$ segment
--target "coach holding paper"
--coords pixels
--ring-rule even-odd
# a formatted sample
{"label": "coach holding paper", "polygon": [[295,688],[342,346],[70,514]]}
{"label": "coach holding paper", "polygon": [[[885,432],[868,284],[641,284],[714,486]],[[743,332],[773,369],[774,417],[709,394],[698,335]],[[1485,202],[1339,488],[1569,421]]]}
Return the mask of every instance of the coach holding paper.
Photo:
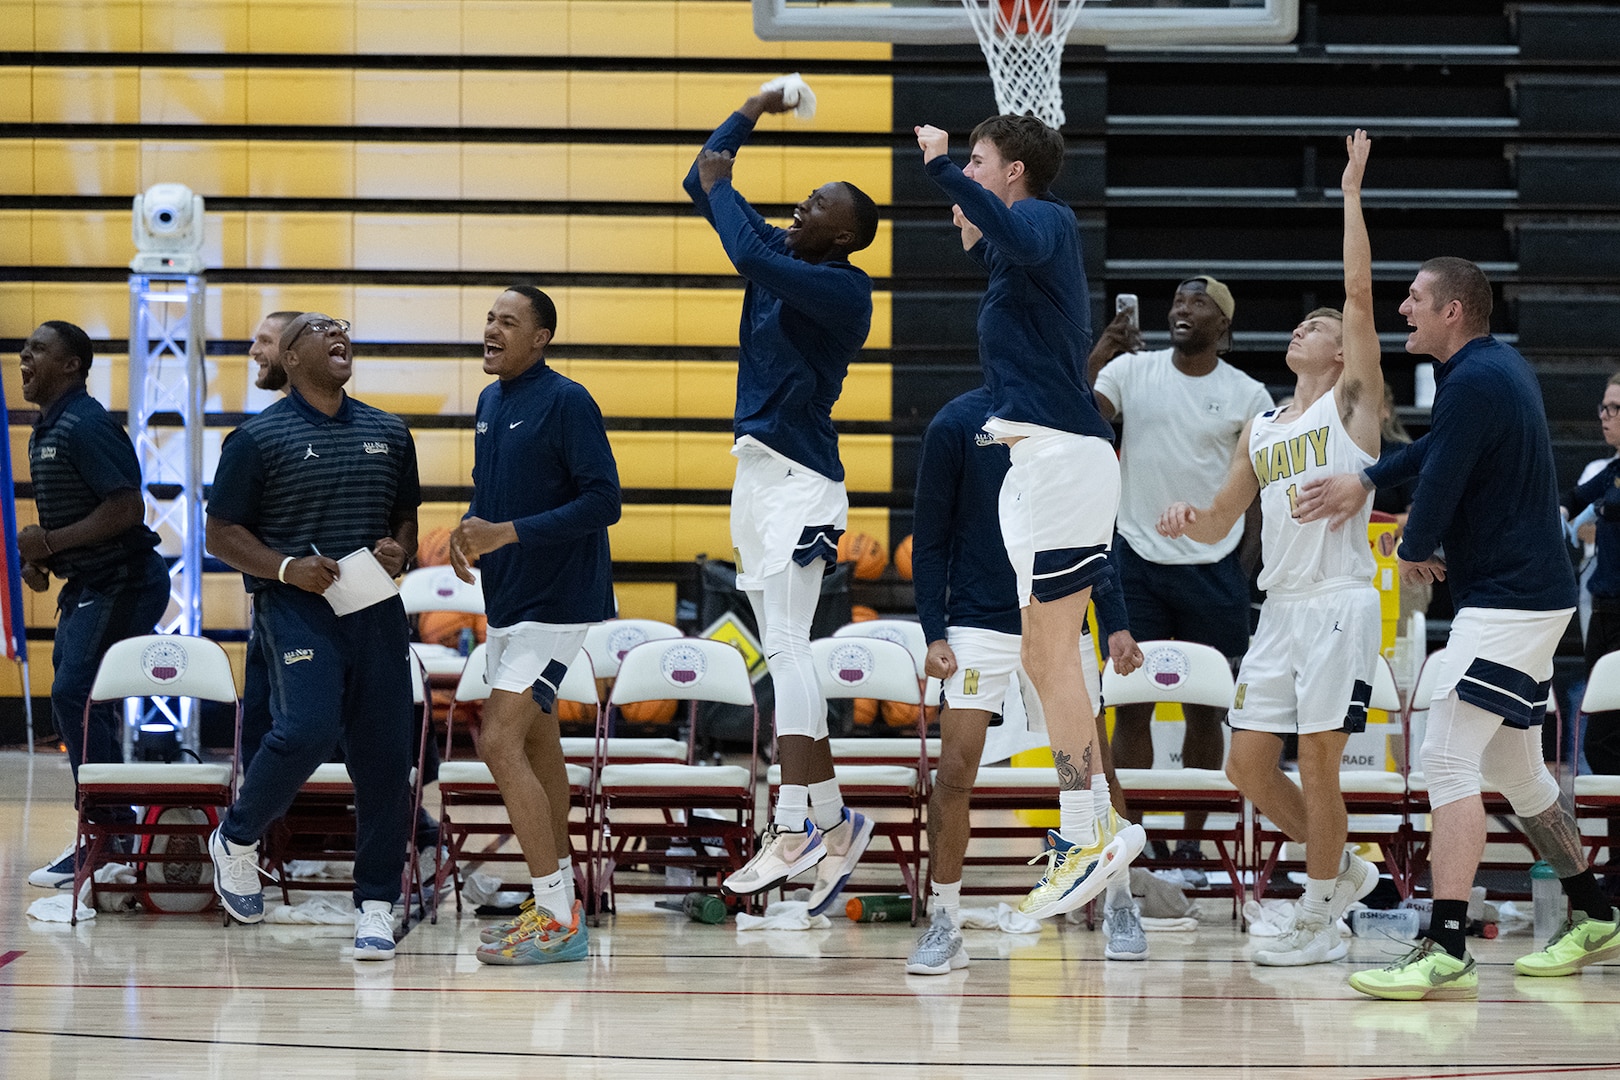
{"label": "coach holding paper", "polygon": [[348,322],[309,312],[288,322],[279,345],[290,393],[233,432],[224,442],[208,509],[207,547],[224,562],[241,571],[254,598],[254,628],[269,661],[272,728],[252,763],[239,796],[211,839],[216,890],[235,919],[255,923],[264,917],[258,868],[258,839],[285,811],[300,787],[342,740],[355,790],[357,833],[354,900],[357,908],[356,959],[385,959],[393,956],[392,905],[398,899],[409,826],[408,774],[413,747],[406,617],[397,595],[340,618],[322,595],[338,576],[337,558],[367,547],[390,575],[401,572],[416,546],[420,490],[414,444],[402,420],[350,398],[343,389],[353,370]]}

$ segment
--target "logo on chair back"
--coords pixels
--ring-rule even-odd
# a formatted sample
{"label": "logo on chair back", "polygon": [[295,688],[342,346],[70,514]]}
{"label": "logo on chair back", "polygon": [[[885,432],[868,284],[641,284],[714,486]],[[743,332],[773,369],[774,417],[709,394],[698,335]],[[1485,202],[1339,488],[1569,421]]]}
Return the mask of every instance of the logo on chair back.
{"label": "logo on chair back", "polygon": [[1143,667],[1155,686],[1164,690],[1170,690],[1179,687],[1187,678],[1190,673],[1190,663],[1188,657],[1181,649],[1172,647],[1161,647],[1150,651],[1146,654]]}
{"label": "logo on chair back", "polygon": [[865,683],[871,676],[875,667],[874,657],[869,647],[855,642],[838,646],[829,656],[829,673],[835,681],[844,686],[857,687]]}
{"label": "logo on chair back", "polygon": [[636,646],[641,644],[647,640],[645,632],[635,627],[625,627],[613,631],[608,637],[608,651],[616,659],[622,661],[626,653]]}
{"label": "logo on chair back", "polygon": [[184,647],[174,642],[154,642],[143,649],[140,660],[141,667],[149,679],[156,683],[163,684],[171,683],[179,679],[186,671],[188,656]]}
{"label": "logo on chair back", "polygon": [[902,634],[896,630],[885,627],[879,627],[869,633],[860,635],[874,639],[886,641],[906,647],[907,644]]}
{"label": "logo on chair back", "polygon": [[706,659],[700,650],[690,645],[678,644],[671,647],[664,652],[661,662],[661,672],[666,681],[677,687],[687,687],[701,681],[706,671]]}

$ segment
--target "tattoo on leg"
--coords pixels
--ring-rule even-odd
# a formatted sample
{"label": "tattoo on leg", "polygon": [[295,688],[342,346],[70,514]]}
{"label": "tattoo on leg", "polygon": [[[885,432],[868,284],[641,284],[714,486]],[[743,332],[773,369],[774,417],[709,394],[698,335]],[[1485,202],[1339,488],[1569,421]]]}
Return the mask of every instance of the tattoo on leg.
{"label": "tattoo on leg", "polygon": [[1093,765],[1093,748],[1088,744],[1082,755],[1081,773],[1079,787],[1083,790],[1090,790],[1092,785]]}
{"label": "tattoo on leg", "polygon": [[1560,877],[1570,877],[1579,874],[1587,868],[1578,826],[1569,812],[1560,801],[1534,817],[1519,817],[1520,824],[1542,858],[1551,865]]}
{"label": "tattoo on leg", "polygon": [[1069,755],[1064,752],[1054,750],[1054,761],[1060,790],[1072,790],[1080,787],[1077,774]]}

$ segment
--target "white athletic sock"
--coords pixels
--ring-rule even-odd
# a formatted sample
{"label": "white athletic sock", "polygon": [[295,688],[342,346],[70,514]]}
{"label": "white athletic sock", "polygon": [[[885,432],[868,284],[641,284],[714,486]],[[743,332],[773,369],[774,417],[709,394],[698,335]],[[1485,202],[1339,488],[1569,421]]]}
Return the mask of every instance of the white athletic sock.
{"label": "white athletic sock", "polygon": [[1329,912],[1329,906],[1336,884],[1336,878],[1318,879],[1307,877],[1304,895],[1300,904],[1300,912],[1302,916],[1308,916],[1317,921],[1326,922]]}
{"label": "white athletic sock", "polygon": [[930,892],[933,912],[943,911],[948,912],[954,925],[960,926],[961,881],[946,883],[930,880]]}
{"label": "white athletic sock", "polygon": [[1111,809],[1110,790],[1106,775],[1102,773],[1093,774],[1091,779],[1095,814],[1098,820],[1102,822],[1108,821]]}
{"label": "white athletic sock", "polygon": [[1106,892],[1105,909],[1110,910],[1116,910],[1122,907],[1130,907],[1134,902],[1129,883],[1129,874],[1125,873],[1112,878],[1109,882]]}
{"label": "white athletic sock", "polygon": [[537,908],[545,908],[557,921],[566,925],[572,918],[572,904],[568,901],[564,873],[560,870],[549,876],[530,879]]}
{"label": "white athletic sock", "polygon": [[1092,796],[1088,789],[1059,791],[1060,834],[1064,840],[1082,847],[1094,846],[1098,840],[1097,823]]}
{"label": "white athletic sock", "polygon": [[810,816],[819,830],[824,832],[837,826],[843,820],[844,804],[838,782],[835,777],[808,785],[808,794],[810,806]]}
{"label": "white athletic sock", "polygon": [[783,784],[779,790],[777,804],[772,818],[779,831],[796,832],[805,832],[805,820],[809,816],[810,790],[807,785]]}
{"label": "white athletic sock", "polygon": [[576,898],[576,883],[571,856],[560,856],[558,860],[558,870],[563,876],[568,908],[571,912],[572,905]]}

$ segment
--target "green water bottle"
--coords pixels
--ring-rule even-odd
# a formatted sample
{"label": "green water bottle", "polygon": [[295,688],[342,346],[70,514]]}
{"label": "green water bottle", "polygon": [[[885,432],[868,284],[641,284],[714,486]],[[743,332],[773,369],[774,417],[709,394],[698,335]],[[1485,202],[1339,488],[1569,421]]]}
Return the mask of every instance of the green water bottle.
{"label": "green water bottle", "polygon": [[846,915],[852,922],[909,922],[912,916],[912,900],[908,895],[882,895],[854,897],[847,901],[845,909]]}
{"label": "green water bottle", "polygon": [[686,894],[681,903],[682,909],[692,921],[713,925],[719,924],[725,921],[728,912],[725,902],[718,896],[711,893],[693,891]]}

